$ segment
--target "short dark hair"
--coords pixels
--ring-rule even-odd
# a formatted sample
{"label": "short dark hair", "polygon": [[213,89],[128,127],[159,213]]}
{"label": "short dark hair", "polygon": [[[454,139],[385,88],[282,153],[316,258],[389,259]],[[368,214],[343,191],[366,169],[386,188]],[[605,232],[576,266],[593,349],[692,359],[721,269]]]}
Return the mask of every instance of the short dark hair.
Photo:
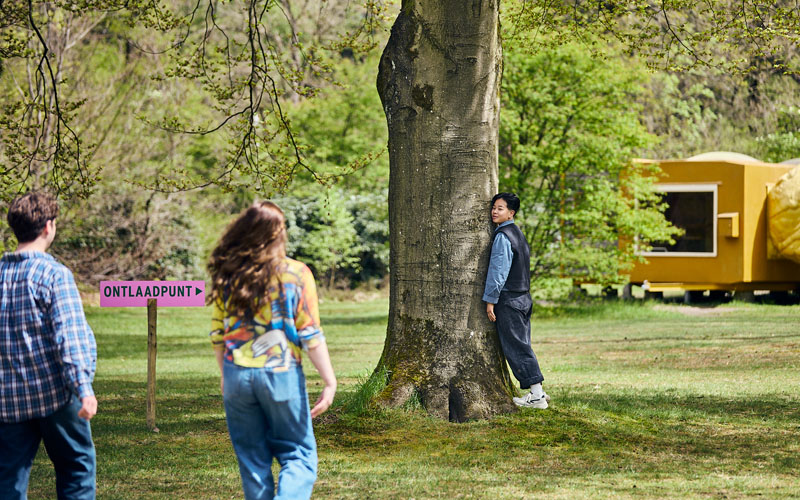
{"label": "short dark hair", "polygon": [[503,199],[506,203],[508,210],[514,210],[515,214],[519,211],[520,205],[520,200],[515,193],[510,193],[506,192],[502,192],[497,194],[493,197],[491,203],[492,207],[497,199]]}
{"label": "short dark hair", "polygon": [[34,191],[19,197],[12,201],[8,211],[7,220],[19,243],[26,243],[34,240],[41,234],[49,220],[54,220],[58,215],[58,205],[56,199],[48,193]]}

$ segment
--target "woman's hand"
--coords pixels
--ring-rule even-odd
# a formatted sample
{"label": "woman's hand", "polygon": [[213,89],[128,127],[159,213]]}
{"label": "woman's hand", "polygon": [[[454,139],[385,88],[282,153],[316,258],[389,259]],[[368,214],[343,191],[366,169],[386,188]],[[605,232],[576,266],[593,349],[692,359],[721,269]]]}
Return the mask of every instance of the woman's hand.
{"label": "woman's hand", "polygon": [[314,417],[323,413],[329,408],[333,401],[336,390],[337,384],[326,343],[324,340],[313,346],[308,349],[309,357],[320,375],[324,384],[325,384],[321,395],[311,410],[311,416]]}
{"label": "woman's hand", "polygon": [[333,401],[336,390],[336,385],[332,386],[325,386],[322,392],[311,411],[311,416],[313,418],[325,412],[329,408]]}
{"label": "woman's hand", "polygon": [[494,313],[494,304],[490,303],[487,303],[487,305],[486,309],[487,315],[490,321],[494,322],[496,321],[496,317]]}

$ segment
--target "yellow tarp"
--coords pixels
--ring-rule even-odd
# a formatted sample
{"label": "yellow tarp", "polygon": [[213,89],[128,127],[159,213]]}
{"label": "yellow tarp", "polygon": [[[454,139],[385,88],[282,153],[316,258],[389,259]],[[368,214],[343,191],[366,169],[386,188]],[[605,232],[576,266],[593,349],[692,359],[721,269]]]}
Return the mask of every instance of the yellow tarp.
{"label": "yellow tarp", "polygon": [[768,191],[767,201],[768,207],[768,225],[769,243],[768,248],[769,258],[785,258],[800,263],[800,167],[792,170],[780,178],[776,184]]}

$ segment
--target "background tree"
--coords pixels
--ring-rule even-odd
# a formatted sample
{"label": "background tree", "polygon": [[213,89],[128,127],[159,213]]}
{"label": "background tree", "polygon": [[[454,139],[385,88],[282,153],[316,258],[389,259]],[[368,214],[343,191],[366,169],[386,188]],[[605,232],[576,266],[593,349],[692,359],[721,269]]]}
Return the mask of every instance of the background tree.
{"label": "background tree", "polygon": [[[641,104],[641,119],[648,131],[662,139],[648,148],[656,159],[675,158],[687,158],[699,152],[736,149],[721,138],[726,135],[725,111],[713,105],[717,98],[714,90],[708,87],[708,79],[689,78],[685,73],[671,72],[655,73],[644,85],[644,91],[636,94],[636,102]],[[733,133],[737,138],[741,139],[739,134]]]}
{"label": "background tree", "polygon": [[12,78],[15,98],[5,100],[4,119],[0,124],[0,161],[7,166],[3,173],[4,197],[45,180],[53,188],[67,196],[87,196],[100,175],[101,166],[91,161],[96,144],[87,143],[81,129],[72,122],[84,102],[78,95],[69,95],[72,82],[81,76],[67,63],[66,54],[84,38],[124,25],[124,50],[164,56],[156,58],[149,74],[158,80],[189,81],[206,99],[203,115],[189,114],[180,101],[165,100],[142,115],[152,125],[174,135],[219,136],[223,147],[214,171],[199,171],[179,165],[144,183],[155,190],[172,191],[213,184],[231,188],[254,185],[266,194],[285,188],[298,169],[304,169],[324,182],[304,159],[283,104],[310,96],[329,81],[331,55],[368,48],[383,13],[382,2],[366,1],[357,5],[345,0],[329,1],[250,0],[220,4],[212,0],[183,1],[168,5],[147,1],[100,0],[88,3],[58,2],[2,2],[0,8],[2,37],[0,47],[4,73],[16,73],[14,66],[27,65],[26,78]]}
{"label": "background tree", "polygon": [[[381,7],[373,2],[321,1],[179,2],[170,4],[103,1],[77,4],[56,2],[0,2],[0,90],[0,165],[0,197],[7,200],[25,189],[46,187],[61,193],[64,224],[53,252],[74,267],[83,281],[105,278],[202,277],[203,254],[226,217],[252,198],[254,186],[263,197],[282,188],[302,170],[313,181],[326,181],[369,161],[378,147],[352,154],[342,150],[336,168],[315,171],[303,157],[303,148],[287,112],[347,75],[336,68],[345,53],[352,60],[368,48]],[[220,189],[182,195],[179,190],[210,183]],[[3,228],[3,245],[13,237]]]}
{"label": "background tree", "polygon": [[778,114],[776,130],[772,133],[758,138],[758,140],[763,159],[770,162],[778,162],[790,160],[795,160],[800,157],[800,108],[792,106],[781,110]]}
{"label": "background tree", "polygon": [[[199,101],[196,90],[178,81],[151,80],[153,66],[158,66],[159,56],[134,50],[125,37],[127,24],[107,11],[74,12],[57,4],[34,4],[29,17],[43,24],[28,24],[26,30],[12,23],[4,29],[5,41],[23,37],[28,57],[13,57],[6,50],[0,87],[3,91],[0,104],[6,111],[0,119],[0,159],[4,168],[2,198],[7,199],[24,189],[46,187],[61,192],[62,224],[53,252],[72,266],[82,281],[147,276],[158,278],[196,273],[193,234],[188,230],[196,224],[189,214],[189,199],[142,190],[129,181],[147,182],[178,164],[193,168],[195,155],[186,154],[187,148],[197,152],[208,149],[209,141],[192,141],[156,132],[136,117],[148,110],[156,96],[169,96],[189,106]],[[67,121],[82,148],[69,158],[58,152],[58,119]],[[42,73],[49,61],[42,61],[41,41],[30,28],[35,25],[48,45],[48,60],[54,64],[57,88]],[[61,107],[74,107],[73,111],[59,117],[55,105],[56,93]],[[3,9],[21,8],[22,3],[4,4]],[[10,233],[3,227],[4,242],[12,243]],[[197,106],[198,116],[203,116],[203,107]],[[67,134],[65,142],[75,139]]]}
{"label": "background tree", "polygon": [[360,249],[352,215],[347,208],[341,192],[337,190],[305,198],[288,197],[275,199],[286,213],[289,245],[287,253],[308,262],[317,277],[323,279],[330,288],[334,286],[337,270],[344,269],[358,270]]}
{"label": "background tree", "polygon": [[[763,159],[764,152],[758,138],[780,131],[783,111],[794,105],[800,88],[796,75],[765,67],[742,74],[738,72],[728,73],[712,68],[696,68],[688,72],[660,71],[654,73],[644,85],[645,91],[636,100],[642,107],[640,115],[649,132],[659,138],[647,151],[648,157],[665,159],[670,158],[684,158],[710,151],[734,151]],[[791,55],[787,57],[796,66],[797,55]]]}
{"label": "background tree", "polygon": [[621,274],[635,258],[633,245],[619,245],[618,241],[638,239],[641,244],[669,239],[671,232],[653,196],[654,167],[630,163],[636,152],[645,149],[654,139],[641,122],[638,107],[630,104],[642,95],[645,75],[613,54],[601,59],[590,54],[584,45],[573,43],[529,53],[515,43],[505,43],[500,133],[500,190],[516,192],[524,202],[517,221],[531,245],[531,273],[533,279],[563,277],[606,285],[620,281]]}
{"label": "background tree", "polygon": [[374,75],[379,53],[368,53],[357,58],[346,55],[332,67],[332,75],[338,83],[321,89],[315,99],[302,100],[288,108],[297,132],[298,143],[308,161],[321,175],[341,175],[355,160],[365,162],[365,166],[352,175],[342,176],[334,189],[322,193],[313,177],[302,170],[295,177],[292,189],[280,197],[282,206],[297,214],[288,216],[297,220],[297,224],[291,225],[290,242],[292,254],[307,263],[315,270],[319,270],[312,254],[305,253],[305,246],[298,243],[318,238],[326,234],[313,229],[328,224],[327,218],[335,214],[329,205],[342,204],[348,214],[346,232],[354,231],[356,240],[347,250],[351,256],[357,256],[358,265],[339,263],[336,273],[340,285],[353,287],[365,283],[379,286],[388,272],[389,253],[387,193],[389,167],[386,152],[387,132],[379,98],[374,88]]}
{"label": "background tree", "polygon": [[[298,142],[307,161],[314,166],[315,171],[324,176],[337,176],[337,187],[344,188],[349,194],[370,192],[388,185],[389,163],[386,153],[387,135],[385,119],[379,97],[375,91],[374,84],[375,74],[380,54],[375,50],[361,55],[358,59],[344,56],[331,66],[331,76],[336,83],[320,89],[314,99],[306,99],[288,108],[295,128]],[[306,191],[313,189],[316,179],[306,171],[297,171],[293,190]],[[350,167],[354,163],[370,166],[358,170],[357,175],[342,175],[353,171]]]}

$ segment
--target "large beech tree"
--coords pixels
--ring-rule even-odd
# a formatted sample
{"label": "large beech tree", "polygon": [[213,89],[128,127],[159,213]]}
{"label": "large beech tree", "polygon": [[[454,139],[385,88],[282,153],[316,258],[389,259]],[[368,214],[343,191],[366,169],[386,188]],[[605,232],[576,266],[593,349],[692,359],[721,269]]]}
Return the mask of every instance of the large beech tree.
{"label": "large beech tree", "polygon": [[499,35],[499,7],[496,1],[439,0],[427,2],[404,2],[381,60],[377,85],[385,110],[389,131],[390,177],[389,201],[391,253],[389,326],[380,368],[388,374],[388,386],[380,397],[392,405],[402,404],[416,393],[425,408],[432,414],[455,421],[485,417],[511,409],[511,383],[495,333],[481,303],[481,290],[487,263],[490,238],[488,202],[497,188],[499,97],[502,57]]}

